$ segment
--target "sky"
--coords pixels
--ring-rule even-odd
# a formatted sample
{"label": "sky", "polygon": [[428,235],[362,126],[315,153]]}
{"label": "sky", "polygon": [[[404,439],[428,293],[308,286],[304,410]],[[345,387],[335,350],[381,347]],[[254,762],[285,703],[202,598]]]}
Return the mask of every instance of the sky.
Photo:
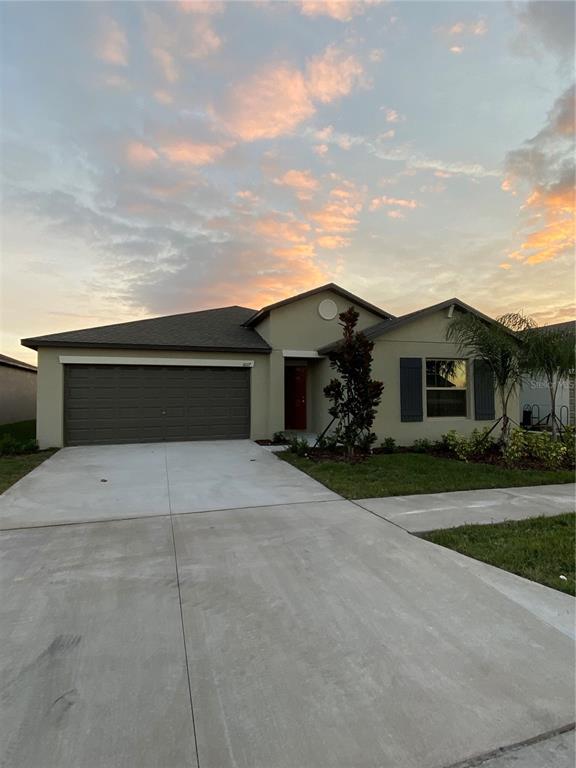
{"label": "sky", "polygon": [[23,337],[233,304],[257,308],[332,280],[396,315],[456,296],[492,316],[521,309],[542,323],[574,318],[574,4],[567,2],[389,2],[345,0],[214,2],[3,2],[1,6],[1,161],[0,352],[34,363],[35,353],[20,346]]}

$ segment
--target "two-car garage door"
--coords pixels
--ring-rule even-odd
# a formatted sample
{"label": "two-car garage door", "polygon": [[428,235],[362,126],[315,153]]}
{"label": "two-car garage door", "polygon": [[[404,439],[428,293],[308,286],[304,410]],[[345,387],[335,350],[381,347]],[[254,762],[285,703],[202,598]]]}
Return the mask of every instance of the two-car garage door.
{"label": "two-car garage door", "polygon": [[65,366],[64,432],[66,445],[103,444],[215,439],[246,439],[250,433],[250,369],[238,367],[205,367],[129,365],[73,364]]}

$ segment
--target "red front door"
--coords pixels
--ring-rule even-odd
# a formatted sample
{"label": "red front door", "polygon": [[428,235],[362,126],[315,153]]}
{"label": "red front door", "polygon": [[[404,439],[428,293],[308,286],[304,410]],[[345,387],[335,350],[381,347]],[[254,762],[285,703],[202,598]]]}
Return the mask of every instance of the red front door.
{"label": "red front door", "polygon": [[285,429],[290,430],[305,430],[307,427],[307,401],[306,397],[307,385],[307,366],[285,366]]}

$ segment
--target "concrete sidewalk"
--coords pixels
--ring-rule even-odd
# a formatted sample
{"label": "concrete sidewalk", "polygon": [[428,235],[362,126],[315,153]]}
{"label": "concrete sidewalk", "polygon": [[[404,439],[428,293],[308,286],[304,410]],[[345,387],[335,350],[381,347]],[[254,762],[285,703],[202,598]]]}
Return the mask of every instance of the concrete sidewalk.
{"label": "concrete sidewalk", "polygon": [[415,533],[455,527],[467,524],[487,524],[540,516],[549,516],[576,511],[575,484],[554,485],[497,489],[490,489],[355,500],[355,503],[409,532]]}

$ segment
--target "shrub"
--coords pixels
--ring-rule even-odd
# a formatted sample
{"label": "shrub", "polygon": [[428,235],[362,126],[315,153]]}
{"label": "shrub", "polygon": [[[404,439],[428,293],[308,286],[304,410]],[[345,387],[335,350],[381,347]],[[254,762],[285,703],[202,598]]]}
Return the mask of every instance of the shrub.
{"label": "shrub", "polygon": [[289,439],[288,444],[289,450],[298,456],[303,457],[307,455],[310,451],[310,447],[308,442],[305,438],[301,438],[297,436],[294,436]]}
{"label": "shrub", "polygon": [[315,447],[321,449],[321,450],[334,451],[339,447],[339,442],[336,434],[332,433],[332,434],[325,435],[318,439]]}
{"label": "shrub", "polygon": [[511,432],[508,444],[504,448],[503,454],[505,462],[512,465],[528,461],[535,461],[550,470],[559,469],[567,463],[567,448],[564,442],[554,440],[550,434],[545,432],[529,432],[520,428],[516,428]]}
{"label": "shrub", "polygon": [[567,426],[563,431],[561,437],[562,443],[566,449],[566,463],[572,467],[576,462],[576,428],[573,426]]}
{"label": "shrub", "polygon": [[0,455],[14,455],[34,452],[38,450],[38,445],[35,439],[19,439],[9,434],[0,435]]}
{"label": "shrub", "polygon": [[283,431],[278,431],[273,434],[273,438],[272,442],[275,444],[282,444],[286,443],[286,437]]}
{"label": "shrub", "polygon": [[486,454],[492,447],[493,441],[487,436],[491,428],[487,427],[481,430],[475,428],[468,436],[460,435],[454,429],[442,436],[442,443],[446,449],[455,454],[461,461],[467,461],[472,458],[478,458]]}
{"label": "shrub", "polygon": [[434,446],[432,442],[429,439],[423,438],[414,441],[410,448],[411,451],[417,453],[427,453],[431,452]]}
{"label": "shrub", "polygon": [[395,439],[391,437],[387,437],[382,441],[381,445],[382,453],[387,454],[393,454],[396,450],[396,443]]}

